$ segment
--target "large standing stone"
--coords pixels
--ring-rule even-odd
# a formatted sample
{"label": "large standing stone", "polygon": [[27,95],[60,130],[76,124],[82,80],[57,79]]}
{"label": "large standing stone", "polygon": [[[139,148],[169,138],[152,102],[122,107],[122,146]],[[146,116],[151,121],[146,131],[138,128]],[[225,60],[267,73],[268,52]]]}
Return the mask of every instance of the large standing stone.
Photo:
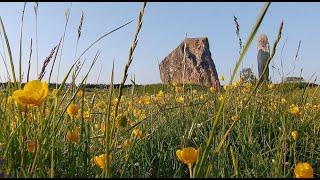
{"label": "large standing stone", "polygon": [[160,77],[163,83],[168,83],[172,82],[183,83],[184,56],[184,47],[186,43],[185,69],[184,79],[184,83],[190,83],[202,85],[210,87],[220,88],[220,84],[217,72],[210,53],[208,40],[205,36],[205,38],[187,38],[174,50],[159,64],[160,73]]}

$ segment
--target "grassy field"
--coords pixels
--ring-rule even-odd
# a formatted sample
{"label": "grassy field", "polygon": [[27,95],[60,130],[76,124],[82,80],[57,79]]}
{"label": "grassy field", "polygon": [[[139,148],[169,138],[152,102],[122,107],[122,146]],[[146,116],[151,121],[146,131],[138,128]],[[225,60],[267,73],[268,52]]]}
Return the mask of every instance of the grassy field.
{"label": "grassy field", "polygon": [[[319,144],[320,126],[319,119],[320,101],[318,88],[305,89],[294,89],[289,92],[280,85],[265,87],[252,98],[248,104],[244,104],[252,87],[248,84],[232,87],[232,96],[228,97],[219,123],[214,134],[214,138],[202,176],[207,177],[294,177],[293,169],[298,162],[309,162],[314,170],[314,175],[318,176],[319,171],[320,149]],[[124,95],[120,103],[118,116],[115,120],[115,138],[111,140],[109,171],[110,177],[189,177],[188,167],[179,160],[176,155],[177,150],[186,147],[195,147],[201,153],[204,149],[203,145],[208,139],[214,117],[219,108],[224,92],[197,86],[185,85],[184,94],[182,85],[155,85],[132,87],[124,90]],[[72,102],[80,109],[76,113],[64,112],[71,97],[71,92],[64,100],[50,91],[46,101],[40,106],[28,107],[24,112],[9,94],[2,91],[1,96],[2,101],[0,121],[1,131],[0,135],[2,164],[2,172],[11,177],[79,177],[100,177],[104,170],[92,159],[105,151],[105,127],[108,105],[108,90],[88,92],[84,88]],[[110,113],[114,109],[116,100],[114,95],[110,105]],[[223,137],[234,122],[238,122],[225,138]],[[295,140],[292,135],[293,130],[299,132]],[[293,104],[300,108],[296,111],[292,110]],[[141,134],[135,134],[136,130],[141,130]],[[62,102],[60,108],[56,107]]]}
{"label": "grassy field", "polygon": [[[29,71],[27,77],[27,83],[22,83],[21,60],[18,67],[14,67],[11,51],[1,18],[0,29],[7,62],[10,68],[6,69],[12,80],[0,89],[0,177],[284,177],[288,178],[299,177],[320,177],[320,120],[320,109],[319,88],[304,86],[300,88],[286,84],[261,83],[261,79],[253,84],[235,78],[241,63],[271,3],[266,3],[261,11],[243,48],[230,79],[230,83],[221,89],[181,83],[145,85],[134,85],[130,87],[124,87],[127,81],[128,72],[138,40],[146,4],[144,3],[139,13],[136,32],[129,51],[128,61],[124,69],[122,81],[118,87],[113,89],[114,69],[110,78],[110,87],[105,89],[94,89],[84,88],[89,73],[100,55],[98,51],[87,72],[81,71],[83,55],[99,41],[111,33],[126,26],[129,22],[105,34],[92,43],[77,57],[62,81],[56,88],[48,89],[48,83],[52,82],[51,75],[62,41],[54,48],[44,63],[38,79],[29,80]],[[283,23],[281,23],[278,36],[273,46],[269,63],[274,55],[281,36]],[[51,73],[47,81],[43,79],[46,69]],[[71,85],[66,87],[66,82],[71,79]],[[76,79],[81,81],[78,84],[74,83]],[[85,75],[80,79],[80,72]],[[15,69],[20,69],[17,74]]]}

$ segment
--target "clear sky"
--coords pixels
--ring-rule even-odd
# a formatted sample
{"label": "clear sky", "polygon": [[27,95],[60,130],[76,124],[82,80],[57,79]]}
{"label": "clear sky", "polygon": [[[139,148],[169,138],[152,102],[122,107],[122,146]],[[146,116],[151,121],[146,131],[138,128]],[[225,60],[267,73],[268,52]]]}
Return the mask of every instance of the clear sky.
{"label": "clear sky", "polygon": [[[226,81],[221,84],[226,83],[239,55],[239,45],[235,30],[233,16],[237,17],[240,24],[240,33],[243,42],[245,42],[264,3],[236,3],[232,2],[224,3],[216,3],[212,2],[202,3],[189,2],[161,3],[152,2],[147,4],[145,11],[144,21],[133,61],[129,71],[128,83],[131,76],[135,74],[137,84],[161,83],[158,67],[158,63],[183,41],[186,33],[191,37],[199,37],[206,36],[209,40],[211,53],[219,76],[224,74]],[[130,20],[136,20],[142,3],[137,2],[129,3],[109,3],[105,2],[95,3],[80,2],[74,3],[39,2],[38,21],[39,61],[39,72],[44,59],[49,55],[51,50],[59,41],[64,31],[65,17],[65,10],[71,6],[70,18],[63,50],[59,80],[60,82],[74,60],[77,35],[77,31],[82,11],[84,12],[84,20],[77,55],[101,35]],[[270,74],[273,81],[278,83],[281,77],[279,73],[284,71],[285,76],[299,76],[302,68],[302,75],[306,80],[313,81],[319,74],[320,62],[318,53],[320,49],[320,3],[280,3],[276,2],[271,5],[257,34],[264,33],[268,35],[271,48],[275,40],[281,20],[284,20],[284,28],[282,38],[270,67]],[[136,21],[105,38],[95,46],[84,56],[87,60],[80,77],[84,76],[96,50],[102,50],[101,56],[89,76],[89,83],[108,83],[110,79],[112,61],[115,60],[115,83],[119,83],[122,78],[123,69],[127,61],[129,49],[136,29]],[[0,3],[0,13],[8,35],[16,67],[18,73],[19,36],[23,3],[18,1],[14,3]],[[23,42],[23,64],[24,82],[26,78],[30,41],[33,37],[33,54],[31,62],[31,79],[37,79],[35,40],[35,16],[33,8],[34,3],[27,3],[25,15]],[[257,36],[244,59],[243,67],[251,67],[257,76]],[[4,81],[6,73],[2,59],[0,59],[1,80]],[[296,61],[294,61],[298,45],[301,39],[301,45],[299,55]],[[56,81],[57,71],[57,65],[53,73],[53,80]],[[48,80],[49,69],[44,79]],[[280,53],[285,42],[285,45],[282,54]],[[281,58],[283,62],[283,70],[281,66]]]}

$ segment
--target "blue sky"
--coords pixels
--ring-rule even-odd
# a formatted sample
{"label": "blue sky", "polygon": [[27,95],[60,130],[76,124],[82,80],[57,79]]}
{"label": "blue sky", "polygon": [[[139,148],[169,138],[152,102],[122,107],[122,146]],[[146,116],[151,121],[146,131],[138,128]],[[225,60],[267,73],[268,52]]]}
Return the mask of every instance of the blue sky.
{"label": "blue sky", "polygon": [[[143,26],[139,37],[139,41],[129,73],[128,80],[134,74],[138,84],[161,83],[158,67],[158,63],[176,47],[184,39],[186,32],[191,37],[208,37],[212,56],[219,76],[224,75],[226,80],[222,84],[228,81],[239,55],[239,47],[233,16],[237,17],[240,24],[240,33],[243,42],[245,42],[264,3],[236,3],[232,2],[224,3],[213,3],[179,2],[171,3],[165,2],[161,3],[151,2],[146,6]],[[264,33],[268,35],[271,47],[274,42],[282,19],[284,23],[283,34],[276,53],[270,67],[270,74],[273,81],[278,83],[281,78],[280,72],[284,71],[285,76],[299,76],[302,68],[302,76],[307,80],[312,81],[319,75],[320,65],[319,57],[320,27],[320,3],[284,3],[276,2],[271,5],[257,34]],[[104,2],[96,3],[78,2],[72,4],[69,24],[67,29],[65,42],[62,57],[59,81],[61,81],[74,60],[77,35],[77,30],[82,10],[85,16],[77,55],[101,35],[130,20],[136,20],[142,4],[137,2],[128,3],[108,3]],[[115,83],[119,83],[122,78],[123,69],[128,57],[128,53],[136,28],[136,21],[105,38],[95,46],[84,56],[87,60],[80,77],[84,76],[96,51],[101,50],[102,52],[98,62],[94,67],[89,77],[88,81],[92,83],[108,83],[110,79],[112,61],[115,60]],[[70,7],[70,3],[39,2],[38,27],[39,51],[39,72],[43,61],[49,54],[51,50],[59,41],[64,31],[65,17],[65,10]],[[0,3],[0,13],[8,35],[16,67],[18,73],[19,37],[23,2]],[[24,82],[26,78],[30,41],[33,37],[33,54],[31,62],[31,79],[37,79],[35,40],[35,17],[33,7],[34,3],[27,3],[25,15],[23,42],[23,64]],[[257,75],[256,47],[257,43],[256,37],[244,60],[243,67],[251,67]],[[4,81],[6,72],[1,58],[0,69],[1,81]],[[301,45],[299,55],[296,61],[294,61],[298,45],[301,39]],[[53,73],[53,81],[57,80],[57,65]],[[48,80],[49,69],[44,79]],[[283,70],[281,66],[281,58],[283,62]],[[281,50],[285,42],[282,55]]]}

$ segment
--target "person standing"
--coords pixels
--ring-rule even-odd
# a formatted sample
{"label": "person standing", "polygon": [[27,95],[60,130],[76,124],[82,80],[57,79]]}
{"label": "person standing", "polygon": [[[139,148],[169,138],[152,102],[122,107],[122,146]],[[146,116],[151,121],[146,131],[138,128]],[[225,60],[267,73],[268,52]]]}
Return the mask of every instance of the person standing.
{"label": "person standing", "polygon": [[[268,60],[270,56],[269,50],[268,41],[267,35],[263,34],[261,34],[258,38],[258,55],[257,53],[258,68],[259,78],[261,77],[264,69],[268,64]],[[267,67],[267,69],[262,78],[262,82],[269,82],[269,67]]]}

